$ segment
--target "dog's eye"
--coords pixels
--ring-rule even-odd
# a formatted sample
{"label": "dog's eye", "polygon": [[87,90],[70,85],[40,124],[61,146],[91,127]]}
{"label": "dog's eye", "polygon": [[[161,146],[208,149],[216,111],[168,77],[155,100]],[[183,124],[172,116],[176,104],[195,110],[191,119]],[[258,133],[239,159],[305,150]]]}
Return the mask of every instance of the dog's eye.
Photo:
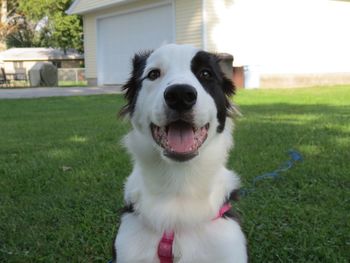
{"label": "dog's eye", "polygon": [[160,77],[160,70],[158,69],[154,69],[152,70],[148,73],[147,78],[152,81],[153,81]]}
{"label": "dog's eye", "polygon": [[200,78],[207,80],[211,79],[212,77],[212,73],[208,70],[202,70],[199,74]]}

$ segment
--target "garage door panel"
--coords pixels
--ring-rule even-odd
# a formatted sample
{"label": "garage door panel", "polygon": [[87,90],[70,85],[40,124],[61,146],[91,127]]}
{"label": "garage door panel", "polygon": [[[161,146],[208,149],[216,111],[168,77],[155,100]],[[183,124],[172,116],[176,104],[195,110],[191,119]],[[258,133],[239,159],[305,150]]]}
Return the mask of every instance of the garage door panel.
{"label": "garage door panel", "polygon": [[97,54],[98,58],[98,82],[103,85],[118,84],[124,83],[129,76],[131,64],[131,58],[133,54],[142,50],[147,50],[156,48],[165,43],[173,42],[173,14],[171,5],[164,5],[140,11],[105,18],[98,20],[98,50]]}

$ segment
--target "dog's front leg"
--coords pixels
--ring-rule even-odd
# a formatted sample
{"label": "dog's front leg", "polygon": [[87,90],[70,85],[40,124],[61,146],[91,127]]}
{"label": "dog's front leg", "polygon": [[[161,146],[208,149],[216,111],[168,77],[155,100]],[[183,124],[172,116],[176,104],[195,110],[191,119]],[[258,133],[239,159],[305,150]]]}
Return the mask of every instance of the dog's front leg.
{"label": "dog's front leg", "polygon": [[125,213],[121,219],[121,224],[119,228],[117,236],[114,244],[116,251],[117,263],[159,263],[159,260],[156,254],[156,249],[158,245],[159,239],[159,233],[158,235],[149,228],[145,226],[139,218],[133,213]]}

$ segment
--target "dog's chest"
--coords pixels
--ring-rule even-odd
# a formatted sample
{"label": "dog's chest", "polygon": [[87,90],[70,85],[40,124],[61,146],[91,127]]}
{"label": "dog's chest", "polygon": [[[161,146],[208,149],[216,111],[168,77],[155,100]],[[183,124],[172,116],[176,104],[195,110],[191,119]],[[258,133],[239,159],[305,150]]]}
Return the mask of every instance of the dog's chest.
{"label": "dog's chest", "polygon": [[[220,218],[220,219],[186,229],[180,229],[175,232],[173,247],[174,262],[183,263],[194,262],[192,263],[219,262],[223,263],[228,262],[232,263],[233,258],[242,258],[236,262],[245,262],[245,240],[238,224],[233,220]],[[128,214],[123,216],[116,243],[118,258],[118,262],[136,262],[159,263],[157,252],[159,242],[162,236],[162,232],[158,232],[151,229],[143,223],[137,215],[133,214]]]}

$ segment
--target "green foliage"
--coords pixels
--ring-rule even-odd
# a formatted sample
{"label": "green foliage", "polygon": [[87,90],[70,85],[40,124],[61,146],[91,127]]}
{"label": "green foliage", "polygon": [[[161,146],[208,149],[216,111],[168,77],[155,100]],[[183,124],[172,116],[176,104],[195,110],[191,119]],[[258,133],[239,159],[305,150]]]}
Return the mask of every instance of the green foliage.
{"label": "green foliage", "polygon": [[73,1],[74,0],[16,0],[19,1],[19,9],[26,14],[26,15],[29,19],[37,21],[41,20],[44,16],[50,17],[48,18],[52,17],[57,13],[64,13],[69,7]]}
{"label": "green foliage", "polygon": [[25,14],[27,18],[38,23],[42,22],[42,28],[40,31],[40,38],[43,45],[60,48],[66,50],[69,48],[73,48],[83,52],[83,43],[82,20],[80,16],[74,15],[67,15],[65,12],[69,7],[73,1],[71,0],[19,0],[19,10]]}
{"label": "green foliage", "polygon": [[[107,262],[111,257],[111,244],[117,229],[118,211],[123,205],[123,182],[132,169],[130,159],[119,142],[129,128],[128,124],[116,118],[116,113],[124,102],[119,95],[74,97],[0,101],[0,262],[16,263],[25,262]],[[236,128],[234,132],[235,146],[229,158],[228,167],[237,171],[241,176],[243,187],[250,188],[253,177],[273,170],[288,157],[287,150],[293,147],[303,154],[304,162],[298,164],[278,179],[259,182],[253,192],[232,205],[242,214],[242,224],[248,239],[251,262],[313,262],[346,263],[350,257],[349,245],[350,213],[349,191],[350,151],[350,86],[341,87],[277,90],[239,90],[234,99],[241,109],[243,116],[236,119]]]}
{"label": "green foliage", "polygon": [[18,30],[12,30],[10,34],[7,35],[7,43],[9,47],[21,47],[25,46],[50,47],[60,48],[66,51],[67,49],[72,48],[82,52],[83,50],[83,41],[82,20],[80,16],[74,15],[67,15],[65,12],[73,1],[71,0],[16,0],[18,4],[15,6],[16,14],[11,21],[12,25]]}
{"label": "green foliage", "polygon": [[83,41],[82,24],[82,20],[78,16],[74,15],[67,16],[63,13],[56,13],[53,17],[53,21],[54,21],[53,25],[52,25],[54,29],[52,35],[52,45],[55,47],[59,47],[65,50],[68,48],[74,48],[82,52],[83,50]]}

